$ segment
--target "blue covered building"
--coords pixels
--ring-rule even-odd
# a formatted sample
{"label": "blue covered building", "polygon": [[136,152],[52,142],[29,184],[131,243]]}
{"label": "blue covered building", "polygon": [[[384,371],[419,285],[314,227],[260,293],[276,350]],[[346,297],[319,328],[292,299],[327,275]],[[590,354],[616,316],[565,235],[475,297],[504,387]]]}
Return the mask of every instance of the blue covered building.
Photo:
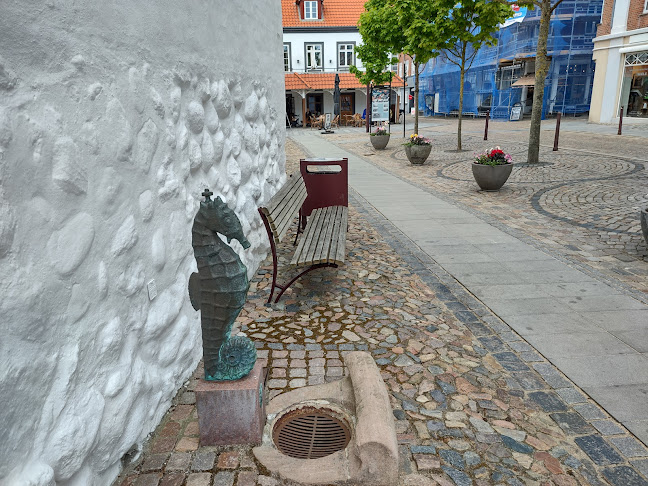
{"label": "blue covered building", "polygon": [[[522,115],[531,113],[535,71],[535,59],[541,11],[521,8],[514,17],[508,20],[496,35],[498,41],[495,46],[480,48],[471,67],[465,74],[463,113],[469,115],[483,116],[490,110],[492,118],[511,119],[512,108],[519,107]],[[559,112],[573,114],[585,113],[589,111],[594,74],[593,43],[597,26],[601,20],[603,0],[564,0],[552,14],[548,44],[548,55],[551,60],[548,75],[546,79],[543,106],[543,117]],[[459,68],[441,55],[427,64],[420,74],[420,86],[419,109],[427,115],[458,113],[460,73]]]}

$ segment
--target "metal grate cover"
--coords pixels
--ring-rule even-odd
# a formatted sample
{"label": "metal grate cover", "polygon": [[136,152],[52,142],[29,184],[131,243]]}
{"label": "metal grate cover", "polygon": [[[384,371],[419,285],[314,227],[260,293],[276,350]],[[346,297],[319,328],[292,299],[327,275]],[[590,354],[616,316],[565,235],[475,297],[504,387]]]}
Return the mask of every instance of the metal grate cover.
{"label": "metal grate cover", "polygon": [[284,454],[291,457],[302,459],[316,459],[326,456],[343,449],[347,446],[350,440],[350,431],[348,426],[341,420],[333,416],[331,412],[324,409],[312,407],[308,407],[286,413],[280,418],[273,429],[273,440],[278,449]]}

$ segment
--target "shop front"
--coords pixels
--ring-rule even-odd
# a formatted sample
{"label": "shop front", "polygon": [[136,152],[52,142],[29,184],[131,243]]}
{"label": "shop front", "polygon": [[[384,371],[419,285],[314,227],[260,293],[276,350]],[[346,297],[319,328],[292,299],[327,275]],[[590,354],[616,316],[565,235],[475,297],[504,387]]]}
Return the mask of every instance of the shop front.
{"label": "shop front", "polygon": [[645,51],[625,53],[623,78],[620,96],[620,101],[624,112],[624,116],[642,118],[648,118],[648,50]]}

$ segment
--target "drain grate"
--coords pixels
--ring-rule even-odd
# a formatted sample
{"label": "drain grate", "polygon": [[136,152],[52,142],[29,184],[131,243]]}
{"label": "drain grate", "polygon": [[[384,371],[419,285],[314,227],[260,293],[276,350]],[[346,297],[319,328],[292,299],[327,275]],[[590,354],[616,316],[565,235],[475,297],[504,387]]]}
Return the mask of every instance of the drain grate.
{"label": "drain grate", "polygon": [[278,449],[284,454],[298,459],[314,459],[326,456],[343,449],[347,446],[350,440],[350,430],[346,423],[335,417],[325,409],[310,407],[306,407],[286,413],[277,422],[273,430],[273,440]]}

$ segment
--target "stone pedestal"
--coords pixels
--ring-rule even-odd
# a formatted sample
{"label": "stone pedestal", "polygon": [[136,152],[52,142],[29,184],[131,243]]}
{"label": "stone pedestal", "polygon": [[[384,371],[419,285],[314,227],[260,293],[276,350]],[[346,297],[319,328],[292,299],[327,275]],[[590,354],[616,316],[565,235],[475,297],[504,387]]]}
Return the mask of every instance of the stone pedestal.
{"label": "stone pedestal", "polygon": [[262,362],[257,361],[252,371],[244,378],[234,381],[222,381],[216,382],[200,380],[195,389],[201,446],[247,444],[260,444],[265,423],[264,383],[267,371]]}

